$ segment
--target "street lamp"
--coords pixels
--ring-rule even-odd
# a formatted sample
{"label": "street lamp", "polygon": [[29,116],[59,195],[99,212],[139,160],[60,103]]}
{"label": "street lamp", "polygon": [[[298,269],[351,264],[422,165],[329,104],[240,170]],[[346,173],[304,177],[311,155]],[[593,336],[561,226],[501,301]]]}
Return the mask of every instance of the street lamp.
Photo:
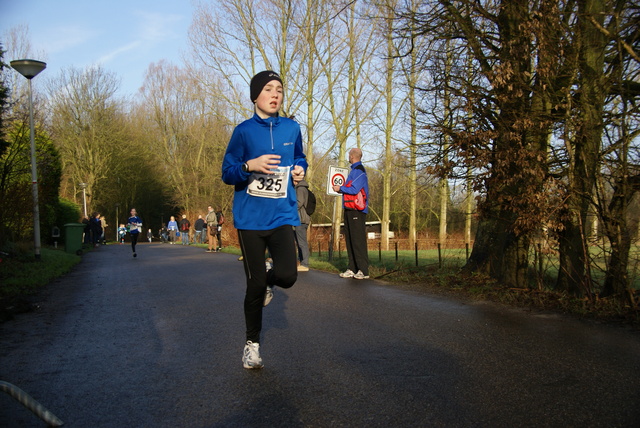
{"label": "street lamp", "polygon": [[120,203],[115,203],[116,213],[115,230],[116,228],[116,242],[119,242],[119,223],[119,211]]}
{"label": "street lamp", "polygon": [[84,213],[84,217],[87,217],[86,195],[86,191],[87,183],[86,183],[82,182],[84,183],[79,183],[79,185],[83,192],[83,203]]}
{"label": "street lamp", "polygon": [[46,68],[46,63],[41,61],[25,59],[15,60],[10,62],[11,67],[28,79],[29,97],[30,138],[31,148],[32,187],[33,199],[34,242],[35,246],[35,257],[38,261],[41,255],[40,230],[40,221],[38,195],[37,166],[36,161],[36,154],[34,134],[33,106],[32,97],[32,87],[31,80]]}

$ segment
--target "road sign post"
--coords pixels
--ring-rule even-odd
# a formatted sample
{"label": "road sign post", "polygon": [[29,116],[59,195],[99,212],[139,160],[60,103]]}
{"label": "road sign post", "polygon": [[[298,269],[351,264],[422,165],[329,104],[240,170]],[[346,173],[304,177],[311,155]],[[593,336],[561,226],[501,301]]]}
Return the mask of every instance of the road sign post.
{"label": "road sign post", "polygon": [[333,190],[333,186],[336,185],[340,186],[344,185],[349,172],[349,168],[330,166],[327,179],[327,194],[333,196],[337,196],[341,195]]}

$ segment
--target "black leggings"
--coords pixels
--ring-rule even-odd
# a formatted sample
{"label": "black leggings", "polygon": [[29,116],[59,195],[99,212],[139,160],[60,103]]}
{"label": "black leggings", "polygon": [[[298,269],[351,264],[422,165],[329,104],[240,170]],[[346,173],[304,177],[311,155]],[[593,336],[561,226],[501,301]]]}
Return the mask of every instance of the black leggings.
{"label": "black leggings", "polygon": [[345,238],[349,263],[348,268],[356,273],[360,270],[365,275],[369,276],[369,265],[367,241],[366,230],[366,214],[360,211],[354,210],[344,210]]}
{"label": "black leggings", "polygon": [[[244,302],[244,307],[246,326],[246,339],[256,343],[260,343],[260,334],[262,326],[262,317],[263,303],[267,285],[288,288],[293,286],[297,279],[297,250],[293,226],[286,225],[274,229],[262,231],[250,230],[238,230],[238,236],[243,256],[243,260],[247,282],[246,292]],[[273,267],[267,274],[265,266],[265,252],[267,248],[273,261]]]}
{"label": "black leggings", "polygon": [[131,233],[130,236],[131,236],[131,240],[132,252],[134,253],[136,252],[135,248],[138,240],[139,233]]}

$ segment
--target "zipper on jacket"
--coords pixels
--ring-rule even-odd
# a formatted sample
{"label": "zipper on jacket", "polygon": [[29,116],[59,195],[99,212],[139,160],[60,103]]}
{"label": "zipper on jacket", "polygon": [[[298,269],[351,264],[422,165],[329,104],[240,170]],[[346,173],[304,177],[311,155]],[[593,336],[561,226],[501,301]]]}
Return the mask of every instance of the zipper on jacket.
{"label": "zipper on jacket", "polygon": [[270,121],[270,129],[271,145],[272,151],[274,151],[274,147],[273,132],[273,121]]}

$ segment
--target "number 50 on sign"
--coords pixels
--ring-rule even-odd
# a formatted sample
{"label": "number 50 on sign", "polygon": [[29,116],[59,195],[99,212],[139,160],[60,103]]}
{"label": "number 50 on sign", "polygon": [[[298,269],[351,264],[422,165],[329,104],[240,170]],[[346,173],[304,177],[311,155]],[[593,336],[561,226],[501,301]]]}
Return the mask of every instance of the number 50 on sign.
{"label": "number 50 on sign", "polygon": [[344,185],[349,172],[348,168],[330,166],[327,179],[327,195],[337,196],[341,194],[334,191],[332,187],[335,185],[342,186]]}

